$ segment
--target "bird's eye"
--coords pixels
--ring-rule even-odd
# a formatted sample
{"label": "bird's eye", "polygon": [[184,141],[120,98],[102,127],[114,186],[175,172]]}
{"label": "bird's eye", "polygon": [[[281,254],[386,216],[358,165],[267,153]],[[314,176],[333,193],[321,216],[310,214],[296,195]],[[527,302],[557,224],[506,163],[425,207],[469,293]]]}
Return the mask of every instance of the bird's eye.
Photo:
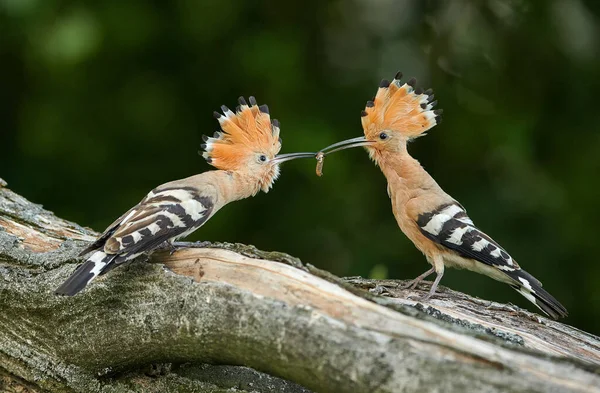
{"label": "bird's eye", "polygon": [[267,157],[265,155],[261,155],[260,154],[259,159],[261,162],[265,162],[267,161]]}
{"label": "bird's eye", "polygon": [[388,136],[386,133],[382,132],[383,133],[380,133],[379,137],[381,140],[385,140],[389,137]]}

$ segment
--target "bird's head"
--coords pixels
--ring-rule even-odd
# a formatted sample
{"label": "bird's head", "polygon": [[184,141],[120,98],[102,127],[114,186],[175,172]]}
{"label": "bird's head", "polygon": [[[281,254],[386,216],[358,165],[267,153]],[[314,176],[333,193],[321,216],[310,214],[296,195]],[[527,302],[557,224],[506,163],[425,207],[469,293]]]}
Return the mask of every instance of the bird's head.
{"label": "bird's head", "polygon": [[398,72],[392,82],[382,79],[375,97],[367,103],[365,108],[361,113],[361,120],[364,132],[364,136],[347,140],[333,144],[322,150],[325,154],[353,147],[365,146],[373,159],[378,162],[384,152],[397,152],[406,148],[407,142],[424,134],[427,130],[440,123],[442,110],[432,110],[436,103],[431,89],[424,91],[419,87],[415,87],[417,80],[413,78],[405,83],[401,83],[402,74]]}
{"label": "bird's head", "polygon": [[258,106],[254,97],[249,97],[249,103],[241,96],[235,113],[225,106],[221,107],[223,114],[214,111],[214,116],[220,123],[221,131],[217,131],[212,137],[203,136],[203,156],[209,164],[219,169],[249,176],[257,181],[264,192],[268,192],[272,185],[279,175],[279,165],[283,162],[298,158],[313,158],[315,153],[295,153],[278,155],[282,145],[279,122],[275,119],[271,120],[267,105]]}

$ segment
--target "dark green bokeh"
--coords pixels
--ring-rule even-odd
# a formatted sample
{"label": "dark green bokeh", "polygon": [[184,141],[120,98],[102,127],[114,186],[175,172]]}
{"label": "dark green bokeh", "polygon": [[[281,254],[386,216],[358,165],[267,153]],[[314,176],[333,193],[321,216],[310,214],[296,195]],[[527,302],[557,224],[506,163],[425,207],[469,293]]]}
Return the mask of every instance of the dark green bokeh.
{"label": "dark green bokeh", "polygon": [[[359,114],[382,78],[392,78],[397,70],[418,78],[422,87],[432,87],[445,113],[444,122],[412,145],[411,150],[446,191],[466,206],[473,220],[499,242],[572,313],[567,322],[592,332],[600,333],[600,301],[598,249],[600,146],[600,116],[595,101],[600,85],[600,25],[599,2],[567,0],[539,2],[513,1],[348,1],[258,2],[237,0],[149,2],[143,0],[86,2],[50,0],[0,0],[0,174],[12,189],[64,217],[100,231],[157,184],[212,169],[197,155],[202,133],[211,134],[218,126],[211,113],[223,104],[235,107],[237,96],[255,95],[282,122],[283,152],[315,150],[335,141],[361,135]],[[411,279],[428,268],[426,261],[400,231],[392,215],[384,177],[360,148],[334,155],[326,160],[323,178],[315,177],[313,160],[285,163],[282,177],[271,192],[228,206],[191,238],[255,244],[261,249],[285,251],[337,274]],[[441,283],[458,290],[502,302],[511,301],[531,309],[531,305],[505,285],[474,273],[449,270]]]}

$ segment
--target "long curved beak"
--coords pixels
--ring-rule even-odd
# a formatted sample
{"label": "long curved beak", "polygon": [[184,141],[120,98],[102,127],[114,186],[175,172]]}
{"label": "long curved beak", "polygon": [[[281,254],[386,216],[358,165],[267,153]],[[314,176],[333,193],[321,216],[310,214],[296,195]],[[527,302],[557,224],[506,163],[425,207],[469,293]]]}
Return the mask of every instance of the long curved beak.
{"label": "long curved beak", "polygon": [[272,162],[279,164],[288,161],[300,158],[315,158],[316,153],[312,152],[302,152],[298,153],[294,153],[282,154],[278,155],[273,158]]}
{"label": "long curved beak", "polygon": [[325,155],[341,150],[357,147],[363,146],[367,146],[373,144],[374,142],[368,140],[364,136],[345,140],[328,146],[320,151]]}

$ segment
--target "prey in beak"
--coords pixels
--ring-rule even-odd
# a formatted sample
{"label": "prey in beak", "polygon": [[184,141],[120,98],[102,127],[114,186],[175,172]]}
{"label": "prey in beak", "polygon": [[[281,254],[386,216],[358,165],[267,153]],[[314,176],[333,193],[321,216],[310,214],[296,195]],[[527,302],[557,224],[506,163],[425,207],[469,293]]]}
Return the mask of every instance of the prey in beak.
{"label": "prey in beak", "polygon": [[315,158],[317,159],[317,163],[316,172],[317,176],[322,176],[323,172],[323,165],[325,156],[332,153],[342,150],[356,147],[367,146],[372,145],[374,142],[367,140],[364,136],[350,139],[339,142],[333,144],[328,146],[316,153]]}

